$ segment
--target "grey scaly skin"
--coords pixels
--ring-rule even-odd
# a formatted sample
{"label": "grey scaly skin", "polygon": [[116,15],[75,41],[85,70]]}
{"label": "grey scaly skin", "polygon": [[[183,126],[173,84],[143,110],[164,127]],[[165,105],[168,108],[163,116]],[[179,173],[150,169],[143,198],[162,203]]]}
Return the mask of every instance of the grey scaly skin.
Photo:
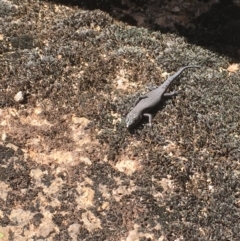
{"label": "grey scaly skin", "polygon": [[130,128],[139,123],[143,116],[145,116],[149,118],[149,124],[151,127],[152,123],[152,116],[149,112],[149,109],[150,110],[156,106],[161,100],[163,96],[171,96],[177,94],[177,92],[165,93],[166,90],[169,86],[183,71],[184,70],[188,68],[200,68],[200,66],[187,66],[180,68],[176,73],[168,78],[162,85],[140,97],[136,100],[134,108],[130,111],[126,117],[126,124],[127,128]]}

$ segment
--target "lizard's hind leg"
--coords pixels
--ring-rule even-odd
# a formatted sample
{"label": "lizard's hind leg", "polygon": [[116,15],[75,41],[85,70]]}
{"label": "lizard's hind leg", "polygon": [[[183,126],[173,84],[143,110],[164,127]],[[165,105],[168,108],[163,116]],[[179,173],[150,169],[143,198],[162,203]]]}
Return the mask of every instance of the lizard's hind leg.
{"label": "lizard's hind leg", "polygon": [[176,95],[180,93],[180,91],[175,91],[168,93],[164,93],[163,96],[166,97],[170,97]]}

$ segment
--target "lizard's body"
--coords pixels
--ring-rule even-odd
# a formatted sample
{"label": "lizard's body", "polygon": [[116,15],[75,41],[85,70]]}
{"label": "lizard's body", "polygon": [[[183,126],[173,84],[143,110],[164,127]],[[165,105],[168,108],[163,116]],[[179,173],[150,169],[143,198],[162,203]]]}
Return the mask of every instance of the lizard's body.
{"label": "lizard's body", "polygon": [[175,94],[176,94],[176,92],[168,93],[164,94],[166,90],[169,86],[183,71],[184,70],[188,68],[198,68],[201,66],[187,66],[180,68],[175,74],[171,76],[161,85],[155,89],[149,92],[142,96],[135,102],[135,106],[134,107],[129,113],[126,117],[126,124],[127,128],[131,127],[137,124],[142,118],[142,116],[147,116],[149,119],[149,124],[151,125],[152,116],[149,112],[152,108],[156,106],[161,100],[163,96],[171,96]]}

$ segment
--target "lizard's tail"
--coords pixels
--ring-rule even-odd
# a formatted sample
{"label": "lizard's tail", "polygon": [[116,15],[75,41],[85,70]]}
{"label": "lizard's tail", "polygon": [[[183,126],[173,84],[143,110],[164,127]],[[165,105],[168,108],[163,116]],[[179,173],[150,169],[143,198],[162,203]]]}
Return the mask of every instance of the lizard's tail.
{"label": "lizard's tail", "polygon": [[192,66],[190,65],[188,66],[186,66],[179,69],[175,74],[171,76],[163,83],[162,87],[166,89],[167,89],[167,88],[172,82],[174,80],[186,69],[189,68],[199,68],[202,66],[199,66],[195,65],[197,66],[192,65]]}

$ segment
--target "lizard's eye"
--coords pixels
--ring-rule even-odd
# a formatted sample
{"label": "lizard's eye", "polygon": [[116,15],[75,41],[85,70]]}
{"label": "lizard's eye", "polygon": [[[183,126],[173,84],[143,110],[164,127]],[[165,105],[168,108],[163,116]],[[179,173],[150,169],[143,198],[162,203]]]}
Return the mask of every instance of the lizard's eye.
{"label": "lizard's eye", "polygon": [[126,124],[127,128],[128,128],[135,125],[140,121],[141,117],[141,115],[135,113],[131,113],[127,115],[126,120]]}
{"label": "lizard's eye", "polygon": [[130,127],[131,125],[132,120],[131,115],[127,115],[126,118],[125,122],[126,120],[126,125],[128,129],[129,125]]}

